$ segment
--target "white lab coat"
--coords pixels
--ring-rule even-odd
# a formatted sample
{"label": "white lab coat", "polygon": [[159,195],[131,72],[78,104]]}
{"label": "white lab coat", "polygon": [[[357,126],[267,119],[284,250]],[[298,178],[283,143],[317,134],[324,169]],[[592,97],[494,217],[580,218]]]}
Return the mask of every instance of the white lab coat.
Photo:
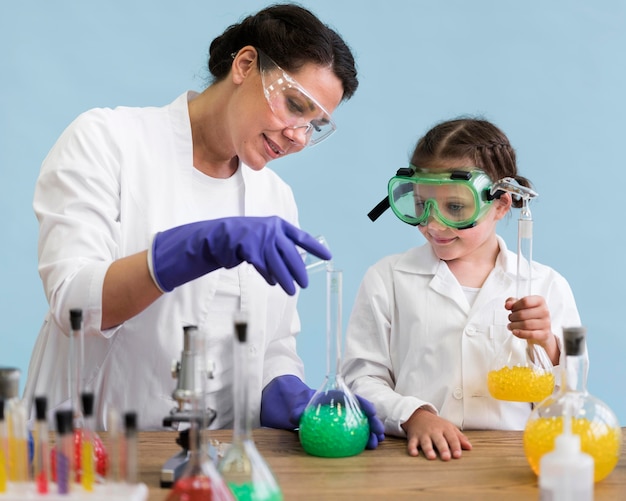
{"label": "white lab coat", "polygon": [[[95,417],[98,429],[106,429],[107,409],[112,406],[118,411],[136,410],[141,429],[158,429],[175,404],[171,395],[177,384],[171,373],[172,362],[181,358],[184,325],[195,324],[211,333],[211,325],[207,325],[207,309],[216,293],[220,269],[167,293],[138,315],[112,330],[100,331],[103,277],[113,260],[147,249],[156,232],[200,219],[211,219],[211,213],[199,218],[191,194],[193,167],[191,132],[186,92],[171,104],[160,108],[138,108],[94,109],[79,116],[61,136],[43,163],[34,198],[34,208],[40,224],[39,270],[50,307],[35,345],[29,368],[24,395],[28,402],[36,395],[47,395],[51,411],[68,404],[69,310],[77,306],[84,311],[85,360],[81,386],[96,393]],[[269,286],[250,264],[244,263],[237,268],[241,287],[241,308],[249,311],[250,388],[250,409],[258,426],[261,389],[278,374],[294,374],[304,379],[303,364],[296,352],[296,335],[300,327],[295,297],[290,297],[278,286]],[[244,214],[250,216],[278,215],[297,225],[297,210],[291,189],[268,167],[256,172],[241,164],[245,187]],[[232,383],[232,338],[211,339],[208,354],[216,365],[215,378],[209,382],[208,405],[218,412],[213,428],[232,427],[233,412]]]}
{"label": "white lab coat", "polygon": [[[346,381],[354,392],[373,402],[388,434],[406,436],[401,426],[418,407],[427,406],[462,429],[523,429],[531,410],[531,404],[499,401],[490,396],[487,386],[487,375],[499,353],[506,337],[511,335],[507,328],[509,311],[504,308],[505,299],[516,295],[516,254],[507,250],[503,240],[499,238],[500,251],[496,264],[476,297],[474,305],[470,306],[460,285],[444,261],[438,259],[429,244],[409,250],[402,254],[385,257],[367,271],[360,287],[348,325],[343,372]],[[550,310],[553,334],[561,335],[563,326],[580,325],[580,319],[572,292],[566,280],[551,268],[533,262],[532,294],[543,295]]]}

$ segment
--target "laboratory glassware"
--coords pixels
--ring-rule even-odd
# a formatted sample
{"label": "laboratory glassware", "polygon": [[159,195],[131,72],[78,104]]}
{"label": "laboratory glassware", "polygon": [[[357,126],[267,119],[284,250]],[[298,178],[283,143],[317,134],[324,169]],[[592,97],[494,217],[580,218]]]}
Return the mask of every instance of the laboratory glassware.
{"label": "laboratory glassware", "polygon": [[209,417],[206,406],[206,382],[208,378],[209,365],[207,361],[207,352],[206,333],[201,332],[196,325],[184,327],[185,341],[190,363],[186,364],[189,372],[185,377],[185,403],[189,405],[186,418],[189,423],[188,436],[189,448],[182,472],[175,481],[166,501],[229,501],[233,500],[231,493],[209,455],[203,439],[202,430],[206,428]]}
{"label": "laboratory glassware", "polygon": [[71,405],[74,415],[74,419],[73,426],[75,431],[79,431],[83,425],[83,418],[81,400],[81,393],[84,389],[82,383],[82,377],[84,366],[84,338],[82,322],[83,322],[83,316],[82,309],[78,308],[70,309],[70,319],[71,331],[69,340],[70,342],[70,362],[68,366],[69,373],[68,380],[70,384]]}
{"label": "laboratory glassware", "polygon": [[[303,259],[306,269],[308,273],[314,273],[321,270],[325,269],[332,265],[332,261],[326,261],[311,253],[301,250],[301,255]],[[321,244],[328,248],[329,247],[326,238],[322,235],[318,235],[314,238]]]}
{"label": "laboratory glassware", "polygon": [[137,428],[137,413],[133,411],[129,411],[124,414],[124,429],[123,452],[122,456],[123,460],[123,473],[124,481],[129,484],[137,483],[138,479],[137,474],[138,457]]}
{"label": "laboratory glassware", "polygon": [[[74,480],[77,484],[82,484],[83,425],[84,427],[84,420],[82,394],[87,393],[83,377],[84,371],[84,350],[83,313],[81,308],[72,308],[69,312],[71,331],[69,340],[70,358],[67,376],[71,407],[74,450],[73,468]],[[109,461],[107,451],[99,435],[93,427],[91,434],[93,446],[96,483],[104,480]],[[51,448],[50,462],[52,479],[56,481],[56,460],[58,455],[56,450],[57,444]]]}
{"label": "laboratory glassware", "polygon": [[[561,370],[561,378],[559,391],[545,399],[534,408],[527,422],[523,437],[525,455],[534,473],[540,475],[540,461],[543,455],[553,450],[556,438],[568,425],[572,432],[580,437],[581,450],[594,458],[594,482],[602,480],[615,468],[620,456],[622,434],[617,418],[611,409],[602,401],[589,394],[587,387],[588,360],[585,345],[586,331],[584,327],[563,328],[563,342],[565,353],[565,362]],[[564,420],[569,422],[564,427]]]}
{"label": "laboratory glassware", "polygon": [[299,424],[299,440],[304,450],[311,455],[325,457],[344,457],[356,455],[364,450],[370,435],[369,422],[362,410],[358,400],[345,383],[341,371],[342,315],[342,271],[328,266],[326,273],[327,277],[326,289],[327,303],[327,372],[323,385],[314,394],[305,408]]}
{"label": "laboratory glassware", "polygon": [[581,451],[580,437],[572,432],[572,424],[570,418],[571,412],[567,403],[563,409],[563,432],[556,437],[554,450],[543,455],[540,460],[540,473],[538,482],[540,491],[540,499],[561,500],[592,501],[594,489],[594,459],[588,454]]}
{"label": "laboratory glassware", "polygon": [[248,328],[247,316],[245,312],[237,312],[234,317],[234,344],[233,348],[234,376],[233,392],[234,406],[234,425],[232,442],[219,462],[218,468],[236,500],[271,501],[279,501],[283,499],[282,492],[270,468],[257,449],[252,436],[252,418],[249,406],[249,361]]}
{"label": "laboratory glassware", "polygon": [[8,479],[7,471],[8,463],[8,453],[7,432],[5,418],[5,401],[3,397],[0,397],[0,493],[6,492]]}
{"label": "laboratory glassware", "polygon": [[[543,347],[519,338],[510,332],[501,346],[488,374],[488,389],[493,397],[500,400],[523,402],[538,402],[549,396],[554,390],[555,381],[552,364]],[[531,189],[521,185],[514,178],[503,178],[492,186],[491,195],[496,197],[498,192],[508,192],[513,197],[521,199],[522,203],[518,225],[516,294],[517,300],[531,295],[532,273],[532,244],[533,220],[529,204],[531,199],[536,197],[537,193]]]}
{"label": "laboratory glassware", "polygon": [[0,396],[4,401],[4,408],[5,454],[5,461],[7,481],[22,484],[28,480],[28,441],[32,438],[27,429],[27,411],[19,396],[19,387],[20,369],[11,367],[0,367]]}
{"label": "laboratory glassware", "polygon": [[74,436],[73,424],[74,414],[72,410],[56,410],[57,441],[55,448],[56,461],[55,462],[57,490],[58,494],[69,494],[74,478],[73,472],[74,466],[74,445],[73,434]]}
{"label": "laboratory glassware", "polygon": [[50,471],[49,470],[49,437],[47,419],[47,398],[44,396],[39,396],[35,398],[36,419],[34,425],[34,444],[33,467],[33,474],[36,490],[39,494],[45,494],[49,492]]}
{"label": "laboratory glassware", "polygon": [[86,491],[93,491],[95,482],[95,466],[94,435],[95,431],[93,415],[93,411],[94,397],[93,393],[83,392],[81,395],[81,400],[83,416],[83,427],[81,431],[81,452],[80,457],[81,463],[81,484]]}

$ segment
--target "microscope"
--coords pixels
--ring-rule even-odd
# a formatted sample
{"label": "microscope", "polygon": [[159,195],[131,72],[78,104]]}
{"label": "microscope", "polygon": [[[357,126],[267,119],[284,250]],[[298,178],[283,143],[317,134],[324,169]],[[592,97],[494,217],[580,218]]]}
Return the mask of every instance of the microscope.
{"label": "microscope", "polygon": [[183,328],[183,347],[180,360],[174,360],[171,369],[172,377],[178,380],[172,395],[177,404],[163,420],[163,426],[177,429],[179,433],[176,442],[182,449],[179,453],[169,458],[161,469],[160,486],[164,488],[172,487],[176,481],[181,475],[188,461],[189,449],[189,427],[184,424],[196,419],[204,427],[208,427],[216,417],[216,411],[206,407],[204,399],[206,380],[213,377],[214,364],[206,359],[206,349],[204,341],[198,330],[197,326],[191,325]]}

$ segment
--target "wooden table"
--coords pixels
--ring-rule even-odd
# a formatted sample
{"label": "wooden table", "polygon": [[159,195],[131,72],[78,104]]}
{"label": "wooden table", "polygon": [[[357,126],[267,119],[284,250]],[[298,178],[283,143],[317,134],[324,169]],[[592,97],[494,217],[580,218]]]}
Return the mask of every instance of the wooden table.
{"label": "wooden table", "polygon": [[[536,477],[527,463],[522,447],[522,432],[508,431],[465,431],[473,446],[473,451],[464,451],[462,459],[447,462],[410,457],[406,453],[405,440],[388,436],[376,450],[367,450],[357,456],[346,458],[320,458],[307,455],[302,449],[295,432],[267,429],[258,429],[253,432],[257,447],[276,475],[286,500],[314,500],[416,499],[445,501],[452,500],[537,500],[539,496]],[[149,486],[149,500],[164,501],[169,490],[160,488],[160,471],[166,460],[181,450],[175,442],[177,432],[140,432],[139,437],[139,460],[140,480]],[[595,486],[595,501],[626,499],[626,444],[623,443],[620,461],[612,473]],[[209,438],[223,442],[231,442],[231,430],[209,431]]]}

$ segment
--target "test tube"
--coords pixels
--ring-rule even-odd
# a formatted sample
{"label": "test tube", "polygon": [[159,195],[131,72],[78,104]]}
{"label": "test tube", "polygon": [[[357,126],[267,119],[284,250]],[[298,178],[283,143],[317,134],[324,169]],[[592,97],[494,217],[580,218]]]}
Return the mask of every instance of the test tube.
{"label": "test tube", "polygon": [[33,474],[37,493],[44,494],[49,492],[49,479],[50,475],[49,458],[47,414],[47,398],[44,396],[35,397],[36,419],[34,426],[34,444],[33,467]]}
{"label": "test tube", "polygon": [[137,483],[137,413],[130,411],[124,414],[124,424],[125,428],[124,439],[123,462],[124,466],[123,471],[125,483],[132,484]]}
{"label": "test tube", "polygon": [[56,449],[56,472],[57,490],[58,494],[69,494],[73,477],[74,438],[73,423],[73,412],[70,408],[69,410],[60,410],[56,411],[57,438]]}
{"label": "test tube", "polygon": [[7,463],[8,457],[6,425],[4,415],[5,399],[0,397],[0,493],[6,492],[7,488]]}
{"label": "test tube", "polygon": [[112,407],[107,410],[107,424],[108,440],[107,447],[109,455],[109,464],[107,470],[107,484],[113,486],[121,481],[121,474],[120,459],[121,455],[120,450],[120,440],[121,442],[120,434],[121,430],[120,417],[118,410]]}
{"label": "test tube", "polygon": [[8,428],[8,440],[9,480],[18,483],[27,483],[29,474],[28,463],[28,441],[27,418],[27,413],[22,401],[16,398],[13,398],[8,401],[8,410],[7,420]]}
{"label": "test tube", "polygon": [[85,392],[81,394],[81,399],[83,414],[83,421],[81,451],[81,483],[84,489],[90,492],[94,490],[95,478],[95,469],[94,460],[95,454],[93,413],[94,397],[93,393]]}
{"label": "test tube", "polygon": [[70,309],[70,322],[72,331],[70,337],[70,362],[68,366],[69,374],[68,380],[70,384],[70,388],[71,404],[73,412],[73,428],[80,429],[83,425],[83,416],[81,410],[80,399],[82,388],[82,379],[84,360],[84,340],[82,323],[83,319],[82,309],[78,308]]}

